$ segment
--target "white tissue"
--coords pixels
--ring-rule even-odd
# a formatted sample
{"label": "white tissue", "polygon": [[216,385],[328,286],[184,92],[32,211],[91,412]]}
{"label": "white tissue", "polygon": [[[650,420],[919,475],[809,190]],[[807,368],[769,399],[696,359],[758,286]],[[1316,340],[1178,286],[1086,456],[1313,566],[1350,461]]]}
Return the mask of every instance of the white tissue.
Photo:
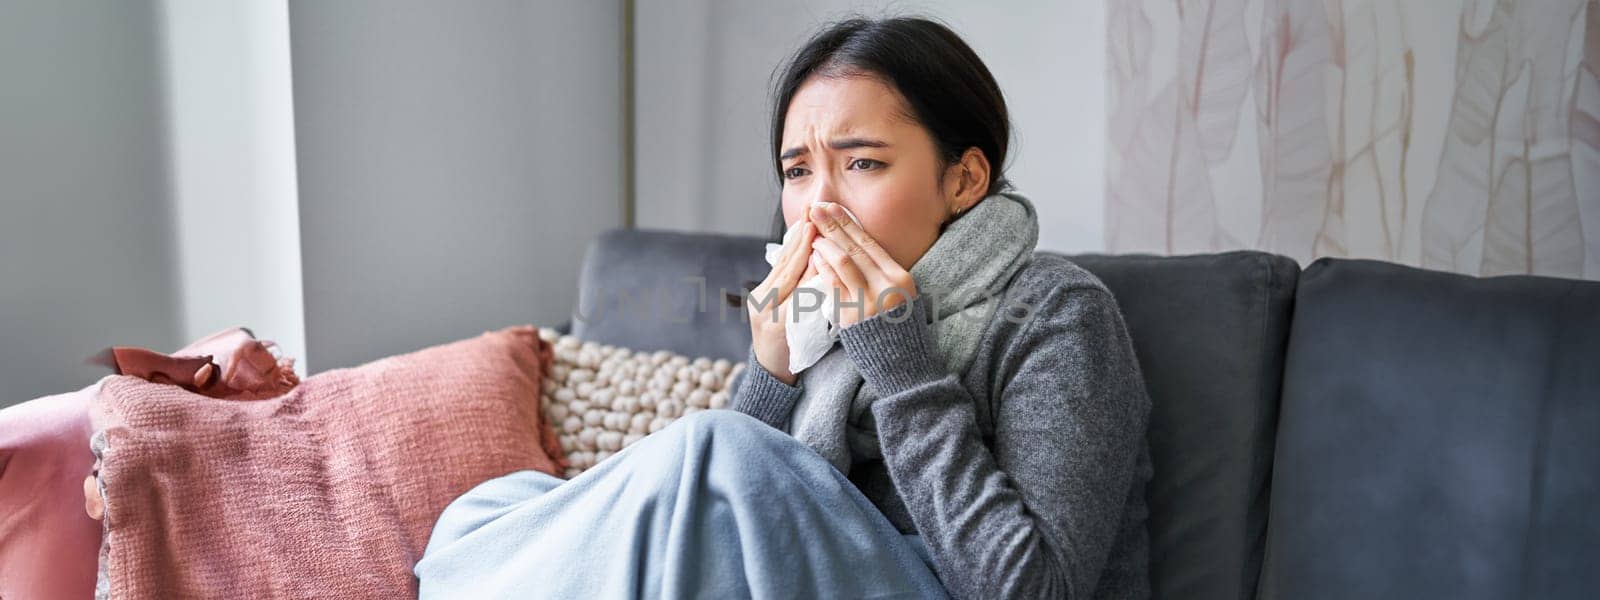
{"label": "white tissue", "polygon": [[[823,289],[823,277],[819,274],[800,283],[797,288],[810,289],[822,293],[821,307],[802,312],[793,310],[798,299],[793,296],[785,300],[792,312],[785,317],[786,340],[789,354],[789,369],[791,373],[798,374],[816,363],[829,351],[839,338],[839,327],[832,321],[836,311],[836,300],[831,289]],[[768,243],[765,250],[765,257],[769,265],[775,265],[784,244]],[[800,219],[785,232],[783,242],[788,243],[804,221]],[[860,221],[850,210],[841,206],[847,215],[860,227]],[[807,294],[808,300],[816,296]]]}

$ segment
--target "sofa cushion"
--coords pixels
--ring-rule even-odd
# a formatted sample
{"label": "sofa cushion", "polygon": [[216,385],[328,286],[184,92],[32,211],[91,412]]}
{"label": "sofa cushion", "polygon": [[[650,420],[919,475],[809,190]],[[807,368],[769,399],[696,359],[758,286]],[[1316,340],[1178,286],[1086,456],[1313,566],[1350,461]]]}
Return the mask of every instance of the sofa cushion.
{"label": "sofa cushion", "polygon": [[87,403],[98,387],[97,383],[77,392],[40,398],[0,410],[0,598],[87,598],[94,594],[97,558],[101,542],[101,525],[85,512],[85,480],[92,472],[94,458],[89,446],[90,428]]}
{"label": "sofa cushion", "polygon": [[532,327],[511,328],[313,376],[280,396],[255,400],[219,400],[180,388],[124,376],[106,378],[90,404],[90,419],[107,444],[100,470],[105,509],[109,587],[112,598],[417,597],[417,582],[411,570],[424,551],[437,517],[450,502],[484,481],[523,469],[560,474],[559,444],[540,411],[539,396],[552,351]]}
{"label": "sofa cushion", "polygon": [[765,278],[770,269],[764,261],[764,238],[620,229],[603,233],[588,248],[580,275],[578,304],[572,319],[572,334],[582,340],[627,347],[639,351],[665,350],[684,355],[743,361],[750,343],[749,325],[743,307],[726,303],[723,292],[736,293]]}
{"label": "sofa cushion", "polygon": [[540,337],[553,345],[554,359],[543,381],[543,406],[547,420],[555,426],[568,463],[565,475],[570,479],[686,415],[706,409],[726,408],[734,379],[744,370],[744,363],[704,357],[690,357],[665,351],[636,352],[624,347],[587,342],[548,328],[540,330]]}
{"label": "sofa cushion", "polygon": [[1481,279],[1370,261],[1319,260],[1301,275],[1286,368],[1274,475],[1269,541],[1261,588],[1263,598],[1376,597],[1479,598],[1592,598],[1600,585],[1600,435],[1600,283],[1526,276]]}
{"label": "sofa cushion", "polygon": [[1269,480],[1282,365],[1299,267],[1289,258],[1256,252],[1171,257],[1086,255],[1068,257],[1100,278],[1115,295],[1130,332],[1153,405],[1148,437],[1154,471],[1148,490],[1152,590],[1157,598],[1230,599],[1251,598],[1255,592],[1266,528]]}

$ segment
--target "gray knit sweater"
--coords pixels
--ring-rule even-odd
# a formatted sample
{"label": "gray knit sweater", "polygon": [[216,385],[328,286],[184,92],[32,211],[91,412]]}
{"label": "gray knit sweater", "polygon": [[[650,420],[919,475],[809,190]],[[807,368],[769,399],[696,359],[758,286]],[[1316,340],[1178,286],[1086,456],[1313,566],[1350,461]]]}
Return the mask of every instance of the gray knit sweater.
{"label": "gray knit sweater", "polygon": [[[1153,471],[1145,438],[1150,405],[1128,333],[1113,296],[1096,277],[1062,257],[1040,254],[1009,283],[1002,309],[1022,303],[1035,309],[1031,318],[1018,324],[997,310],[966,373],[947,374],[936,355],[926,296],[846,328],[841,331],[842,346],[879,398],[872,406],[883,457],[853,465],[849,478],[903,532],[919,532],[931,552],[943,585],[956,597],[1050,598],[1141,598],[1149,596],[1145,487]],[[753,351],[731,406],[784,431],[803,388],[781,383],[755,361]],[[908,309],[913,318],[898,319]]]}

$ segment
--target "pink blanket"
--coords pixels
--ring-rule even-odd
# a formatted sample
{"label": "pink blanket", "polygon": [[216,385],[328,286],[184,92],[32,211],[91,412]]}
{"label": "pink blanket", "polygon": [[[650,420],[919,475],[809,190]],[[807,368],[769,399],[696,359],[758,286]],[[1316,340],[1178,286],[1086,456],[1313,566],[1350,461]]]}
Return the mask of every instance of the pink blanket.
{"label": "pink blanket", "polygon": [[416,597],[416,582],[410,570],[424,549],[435,520],[449,502],[478,483],[516,470],[533,469],[558,475],[564,469],[558,440],[542,416],[539,387],[552,353],[533,328],[520,327],[311,377],[281,396],[245,401],[215,399],[177,387],[124,376],[106,379],[90,410],[96,427],[106,431],[108,449],[102,465],[112,598],[226,597],[297,597],[383,598]]}

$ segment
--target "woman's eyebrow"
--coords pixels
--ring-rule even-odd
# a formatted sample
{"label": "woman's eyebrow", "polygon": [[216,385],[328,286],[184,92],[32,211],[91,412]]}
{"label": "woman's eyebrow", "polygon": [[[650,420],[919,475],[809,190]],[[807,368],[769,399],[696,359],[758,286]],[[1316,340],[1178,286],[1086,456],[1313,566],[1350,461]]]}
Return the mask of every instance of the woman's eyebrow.
{"label": "woman's eyebrow", "polygon": [[[829,148],[836,150],[843,150],[866,147],[877,148],[886,148],[891,146],[885,141],[869,138],[843,138],[829,142]],[[801,145],[784,150],[779,156],[779,160],[787,160],[808,153],[807,149]]]}

